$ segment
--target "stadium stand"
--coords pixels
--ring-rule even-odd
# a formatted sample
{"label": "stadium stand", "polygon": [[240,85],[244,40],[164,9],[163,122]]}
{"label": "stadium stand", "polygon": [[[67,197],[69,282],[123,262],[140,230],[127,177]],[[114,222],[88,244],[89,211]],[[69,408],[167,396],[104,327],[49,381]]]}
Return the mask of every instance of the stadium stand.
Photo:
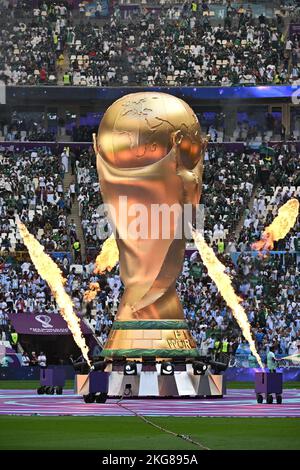
{"label": "stadium stand", "polygon": [[[276,345],[276,353],[282,356],[300,347],[300,323],[298,278],[299,274],[299,222],[275,254],[265,260],[254,258],[251,252],[251,243],[259,237],[262,230],[274,215],[278,207],[291,196],[299,197],[299,187],[295,186],[299,172],[298,154],[283,146],[276,151],[276,158],[258,154],[250,149],[243,152],[227,152],[225,147],[219,145],[210,147],[205,157],[205,174],[202,201],[206,208],[205,236],[226,266],[240,295],[252,326],[258,347],[263,357],[272,343]],[[98,215],[97,208],[101,202],[94,155],[91,148],[80,152],[75,162],[76,189],[88,258],[81,264],[73,264],[67,256],[56,260],[67,279],[67,289],[78,312],[83,312],[101,343],[105,342],[116,312],[122,289],[117,267],[106,276],[93,276],[93,260],[101,245],[100,232],[106,225],[106,219]],[[197,255],[187,253],[183,271],[177,283],[177,288],[184,305],[184,313],[202,354],[215,353],[214,342],[220,337],[229,341],[234,361],[248,360],[248,354],[244,350],[245,344],[240,331]],[[6,256],[7,252],[6,237],[2,240],[1,287],[1,316],[3,337],[10,332],[5,313],[40,312],[53,315],[58,312],[49,290],[28,261],[10,263]],[[29,194],[34,189],[23,175],[18,186],[29,197],[22,198],[21,214],[31,231],[36,234],[49,252],[70,249],[58,241],[59,234],[64,233],[63,241],[69,239],[66,231],[66,211],[58,212],[56,207],[47,200],[47,196],[35,196],[36,206]],[[45,187],[51,186],[55,199],[64,188],[59,177],[61,156],[56,157],[41,149],[36,152],[25,152],[13,156],[9,152],[2,158],[3,172],[10,168],[9,181],[15,184],[19,168],[11,165],[11,161],[22,162],[23,168],[31,164],[30,178],[33,185],[42,161],[45,172]],[[20,211],[11,202],[11,194],[6,181],[2,182],[1,203],[1,212],[4,216],[1,231],[11,239],[16,232],[7,216]],[[51,206],[53,216],[63,227],[42,234],[40,218]],[[89,282],[100,282],[101,291],[96,299],[90,304],[83,303],[83,296]],[[270,178],[261,185],[260,176],[261,164],[271,164]],[[10,251],[25,249],[22,245],[11,244]],[[54,165],[58,173],[52,175],[46,170]],[[275,182],[285,182],[286,186],[271,186]],[[240,232],[236,229],[242,221],[243,226]],[[32,210],[33,220],[26,218]],[[41,186],[39,178],[35,190]],[[37,222],[38,209],[42,211]],[[252,209],[247,208],[251,200]]]}
{"label": "stadium stand", "polygon": [[[254,18],[250,9],[238,12],[228,6],[224,22],[213,25],[202,8],[194,12],[190,9],[190,2],[185,2],[181,7],[168,6],[158,15],[151,11],[123,22],[118,9],[114,11],[109,23],[96,27],[89,24],[81,24],[71,28],[71,38],[68,42],[70,49],[70,61],[69,78],[74,85],[96,86],[137,84],[150,86],[159,85],[219,85],[281,83],[289,81],[288,70],[289,53],[283,36],[284,22],[263,17]],[[287,46],[293,48],[292,40]]]}
{"label": "stadium stand", "polygon": [[69,236],[67,222],[67,214],[70,213],[72,202],[69,194],[64,194],[63,181],[65,170],[62,155],[53,154],[47,149],[42,147],[28,151],[21,152],[7,151],[0,154],[0,166],[1,170],[0,183],[1,244],[0,251],[21,251],[25,248],[21,242],[16,225],[16,215],[27,225],[29,229],[45,247],[46,251],[69,251]]}
{"label": "stadium stand", "polygon": [[[0,78],[6,85],[50,85],[96,87],[137,85],[146,86],[271,85],[292,84],[300,78],[300,38],[297,32],[289,34],[290,22],[300,23],[298,1],[269,4],[269,15],[256,15],[254,5],[233,7],[230,1],[203,2],[192,9],[190,1],[135,2],[134,9],[126,8],[134,2],[112,2],[107,17],[103,16],[104,3],[99,1],[92,15],[87,1],[78,7],[71,1],[36,1],[34,9],[30,0],[3,1],[0,37]],[[93,261],[101,246],[103,230],[110,230],[105,217],[97,208],[102,202],[93,150],[84,146],[71,158],[55,144],[50,149],[45,142],[60,140],[60,125],[47,127],[44,111],[37,111],[44,115],[38,119],[29,119],[18,114],[1,119],[0,139],[11,142],[34,141],[30,150],[0,148],[0,340],[9,342],[11,330],[8,314],[37,313],[56,315],[58,310],[50,291],[29,261],[16,226],[17,215],[57,262],[67,280],[66,288],[78,313],[83,313],[101,343],[106,341],[123,290],[117,267],[105,276],[93,275]],[[228,131],[229,112],[222,109],[210,113],[196,109],[203,130],[210,134],[212,143],[205,154],[205,168],[201,202],[205,208],[205,238],[227,267],[251,323],[257,346],[264,359],[272,344],[278,357],[300,351],[299,269],[300,265],[300,220],[285,239],[275,244],[275,252],[265,259],[254,256],[251,246],[275,215],[278,207],[292,197],[300,198],[299,147],[300,128],[297,121],[288,136],[283,124],[282,114],[278,117],[269,104],[255,117],[248,111],[237,112],[236,124]],[[236,323],[196,254],[188,249],[182,273],[177,282],[177,289],[184,306],[184,313],[201,354],[216,353],[215,341],[219,338],[228,339],[233,362],[238,365],[254,363]],[[95,126],[80,116],[74,125],[66,125],[66,137],[75,142],[90,142]],[[85,304],[82,297],[90,282],[99,282],[102,290],[92,303]],[[83,245],[82,262],[75,262],[71,246],[77,237]],[[224,6],[224,17],[216,17],[213,5]],[[233,147],[223,144],[225,140],[242,145]],[[270,140],[278,143],[268,148]]]}
{"label": "stadium stand", "polygon": [[[273,17],[254,16],[251,6],[234,8],[229,1],[225,6],[225,17],[217,20],[210,13],[210,4],[203,2],[195,11],[191,7],[191,2],[187,1],[177,5],[168,2],[161,4],[158,10],[149,8],[144,12],[141,6],[138,14],[127,15],[126,20],[122,17],[119,3],[115,2],[109,18],[105,21],[84,15],[77,16],[72,4],[63,1],[56,3],[46,1],[40,3],[40,8],[32,8],[32,16],[26,14],[22,23],[18,15],[23,11],[22,4],[29,6],[31,2],[18,2],[9,11],[11,16],[0,33],[0,45],[5,43],[0,58],[0,77],[7,84],[42,84],[55,85],[59,83],[78,86],[163,85],[217,85],[287,83],[298,78],[298,64],[297,60],[298,40],[297,35],[286,39],[286,27],[283,7],[276,16],[273,8]],[[293,68],[289,71],[289,57],[293,57]]]}

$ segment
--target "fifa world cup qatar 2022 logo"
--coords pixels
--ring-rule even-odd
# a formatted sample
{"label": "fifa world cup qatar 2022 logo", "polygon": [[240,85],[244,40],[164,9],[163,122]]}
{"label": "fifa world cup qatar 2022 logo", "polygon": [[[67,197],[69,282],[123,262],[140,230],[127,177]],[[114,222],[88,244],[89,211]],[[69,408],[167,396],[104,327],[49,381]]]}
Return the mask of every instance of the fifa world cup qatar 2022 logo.
{"label": "fifa world cup qatar 2022 logo", "polygon": [[[120,276],[124,285],[124,291],[113,326],[102,354],[108,357],[122,356],[132,358],[147,356],[162,358],[179,356],[186,357],[197,356],[196,344],[184,319],[183,309],[176,292],[176,280],[181,271],[185,252],[187,223],[195,222],[196,210],[201,196],[203,161],[207,140],[202,137],[199,123],[193,111],[184,101],[168,94],[152,92],[142,92],[124,96],[109,107],[100,124],[98,134],[93,136],[101,192],[106,205],[110,223],[113,228],[119,251]],[[162,206],[169,215],[166,228],[166,219]],[[191,209],[187,218],[185,207]],[[126,209],[123,203],[126,197]]]}

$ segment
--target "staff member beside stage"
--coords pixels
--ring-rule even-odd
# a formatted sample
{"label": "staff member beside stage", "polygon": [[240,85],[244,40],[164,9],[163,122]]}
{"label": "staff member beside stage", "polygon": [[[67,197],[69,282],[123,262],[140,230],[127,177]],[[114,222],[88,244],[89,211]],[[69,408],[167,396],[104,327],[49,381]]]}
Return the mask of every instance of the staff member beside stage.
{"label": "staff member beside stage", "polygon": [[277,363],[278,359],[276,359],[274,352],[274,348],[275,347],[271,346],[268,353],[267,354],[267,367],[271,373],[277,372],[276,371]]}
{"label": "staff member beside stage", "polygon": [[47,362],[46,355],[42,352],[41,351],[37,359],[38,361],[38,365],[42,368],[46,368],[46,360]]}
{"label": "staff member beside stage", "polygon": [[216,339],[214,343],[214,351],[215,357],[214,355],[215,360],[219,360],[219,357],[222,350],[222,343],[220,339]]}
{"label": "staff member beside stage", "polygon": [[30,363],[30,359],[28,354],[25,351],[22,355],[22,366],[24,366],[28,367]]}
{"label": "staff member beside stage", "polygon": [[13,329],[12,328],[10,335],[11,339],[10,337],[10,341],[12,345],[12,346],[16,353],[18,350],[18,333]]}
{"label": "staff member beside stage", "polygon": [[31,355],[30,364],[32,366],[34,366],[38,365],[38,359],[36,355],[35,351],[32,351]]}
{"label": "staff member beside stage", "polygon": [[229,343],[226,337],[222,340],[221,347],[221,353],[219,356],[220,361],[225,363],[229,362]]}

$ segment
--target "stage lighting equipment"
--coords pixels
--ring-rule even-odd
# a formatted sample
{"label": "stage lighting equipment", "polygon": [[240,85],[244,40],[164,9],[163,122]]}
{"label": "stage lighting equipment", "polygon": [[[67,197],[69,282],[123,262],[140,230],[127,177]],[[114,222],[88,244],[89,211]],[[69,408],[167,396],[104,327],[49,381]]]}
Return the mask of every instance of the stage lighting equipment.
{"label": "stage lighting equipment", "polygon": [[143,364],[152,365],[156,365],[156,357],[154,356],[142,356],[142,362]]}
{"label": "stage lighting equipment", "polygon": [[107,394],[106,392],[102,392],[98,394],[96,394],[95,399],[96,403],[105,403],[107,399]]}
{"label": "stage lighting equipment", "polygon": [[208,368],[208,365],[202,362],[195,361],[193,364],[193,369],[194,375],[204,375]]}
{"label": "stage lighting equipment", "polygon": [[130,384],[125,384],[124,392],[124,396],[132,396],[132,385]]}
{"label": "stage lighting equipment", "polygon": [[129,361],[125,363],[124,368],[124,375],[137,375],[137,366],[135,362]]}
{"label": "stage lighting equipment", "polygon": [[220,373],[225,371],[228,367],[228,363],[219,362],[215,361],[212,361],[208,364],[210,364],[212,370],[216,375],[220,374]]}
{"label": "stage lighting equipment", "polygon": [[156,358],[151,356],[147,357],[148,356],[142,356],[142,369],[140,369],[144,372],[156,372]]}
{"label": "stage lighting equipment", "polygon": [[79,373],[82,374],[88,374],[90,372],[90,368],[87,362],[83,361],[81,362],[73,363],[74,370]]}
{"label": "stage lighting equipment", "polygon": [[174,369],[175,369],[173,364],[169,362],[162,362],[161,365],[161,375],[170,375],[168,376],[174,375]]}
{"label": "stage lighting equipment", "polygon": [[92,371],[104,371],[104,370],[106,366],[106,365],[105,361],[98,361],[94,363],[91,368]]}

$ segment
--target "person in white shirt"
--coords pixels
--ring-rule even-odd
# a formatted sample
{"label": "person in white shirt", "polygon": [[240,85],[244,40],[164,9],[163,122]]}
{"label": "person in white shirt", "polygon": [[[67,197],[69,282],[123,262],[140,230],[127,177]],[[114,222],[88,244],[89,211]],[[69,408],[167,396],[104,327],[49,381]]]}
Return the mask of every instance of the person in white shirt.
{"label": "person in white shirt", "polygon": [[72,183],[70,185],[70,194],[72,202],[73,203],[75,202],[76,192],[75,185],[76,184]]}
{"label": "person in white shirt", "polygon": [[30,360],[30,359],[27,353],[25,351],[22,355],[22,366],[27,366],[25,367],[29,366]]}
{"label": "person in white shirt", "polygon": [[66,149],[65,148],[61,155],[62,163],[62,164],[64,167],[66,173],[68,173],[69,157]]}
{"label": "person in white shirt", "polygon": [[38,357],[38,365],[41,367],[46,367],[46,355],[42,352],[41,351]]}

